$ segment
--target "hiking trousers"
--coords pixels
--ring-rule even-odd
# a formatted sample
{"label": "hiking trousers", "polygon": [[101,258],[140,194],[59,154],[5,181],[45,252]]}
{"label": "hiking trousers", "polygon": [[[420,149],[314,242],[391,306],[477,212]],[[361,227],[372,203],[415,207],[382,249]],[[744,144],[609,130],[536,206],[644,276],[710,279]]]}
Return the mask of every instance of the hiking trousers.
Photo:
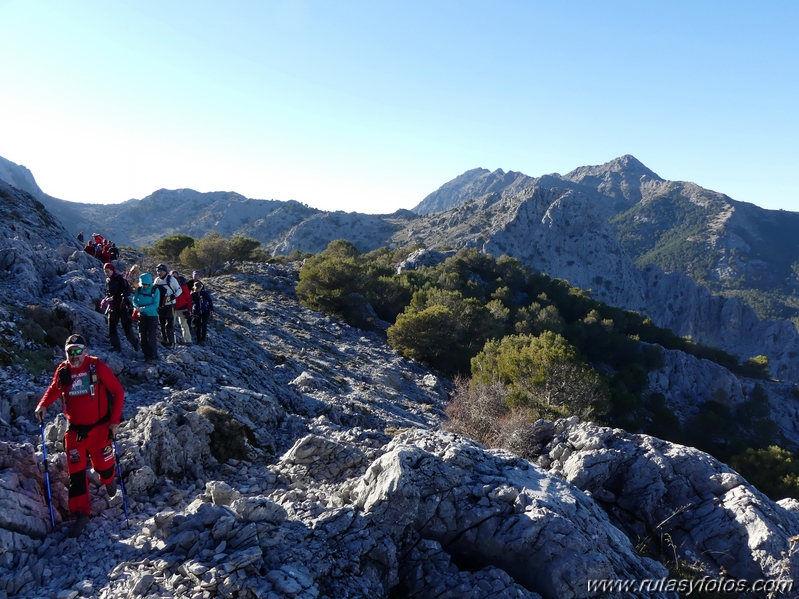
{"label": "hiking trousers", "polygon": [[125,335],[128,341],[135,350],[139,350],[139,341],[136,337],[133,331],[132,320],[127,311],[123,310],[109,312],[108,317],[108,322],[109,336],[112,347],[116,350],[121,350],[121,345],[118,330],[118,324],[121,324]]}
{"label": "hiking trousers", "polygon": [[174,305],[170,304],[159,308],[158,312],[162,339],[164,343],[174,347],[175,342],[174,321]]}
{"label": "hiking trousers", "polygon": [[177,320],[179,330],[183,339],[184,343],[191,344],[192,342],[191,330],[189,326],[189,321],[186,317],[187,311],[183,310],[178,310],[175,315]]}
{"label": "hiking trousers", "polygon": [[157,344],[158,316],[148,316],[141,313],[139,323],[139,330],[141,341],[141,346],[145,359],[158,359]]}
{"label": "hiking trousers", "polygon": [[67,430],[65,437],[65,446],[69,478],[68,505],[70,512],[91,515],[87,468],[88,464],[88,458],[91,458],[92,467],[98,474],[102,484],[108,484],[114,479],[115,467],[113,444],[109,434],[108,424],[104,423],[91,429],[85,437],[78,442],[78,430]]}
{"label": "hiking trousers", "polygon": [[209,311],[208,313],[195,315],[193,320],[197,339],[197,342],[204,344],[206,340],[207,336],[208,321],[209,321],[211,314]]}

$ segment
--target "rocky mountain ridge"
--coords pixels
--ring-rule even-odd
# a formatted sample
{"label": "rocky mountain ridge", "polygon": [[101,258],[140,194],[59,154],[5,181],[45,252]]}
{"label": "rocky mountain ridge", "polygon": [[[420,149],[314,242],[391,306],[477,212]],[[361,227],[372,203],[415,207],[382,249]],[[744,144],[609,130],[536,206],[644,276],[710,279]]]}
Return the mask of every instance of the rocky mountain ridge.
{"label": "rocky mountain ridge", "polygon": [[[0,278],[0,346],[8,357],[37,347],[24,333],[20,306],[35,304],[65,317],[123,382],[127,393],[119,443],[130,515],[126,524],[120,493],[110,499],[94,476],[91,480],[93,518],[81,540],[65,538],[66,469],[60,441],[66,422],[51,409],[46,434],[57,524],[50,532],[38,430],[31,411],[52,376],[28,371],[19,361],[3,362],[0,442],[0,596],[187,597],[318,598],[406,596],[422,598],[589,597],[589,579],[660,579],[669,575],[661,563],[635,550],[642,541],[658,556],[657,539],[672,538],[677,556],[714,576],[792,581],[799,576],[799,556],[793,536],[799,532],[799,502],[771,502],[733,471],[698,450],[571,420],[535,423],[529,432],[537,442],[533,463],[440,430],[449,383],[396,353],[380,338],[300,307],[294,298],[295,268],[245,264],[238,272],[206,279],[219,309],[206,347],[180,346],[149,366],[126,345],[121,354],[112,353],[94,300],[103,295],[102,265],[79,249],[73,237],[32,197],[1,183],[0,250],[4,276]],[[653,590],[636,596],[675,597],[674,593]],[[219,442],[220,421],[226,423],[226,442]]]}
{"label": "rocky mountain ridge", "polygon": [[[706,288],[698,286],[687,276],[678,272],[667,273],[655,265],[639,269],[625,250],[602,211],[604,206],[595,202],[595,194],[573,189],[534,185],[530,187],[485,195],[451,210],[419,217],[394,236],[392,242],[397,245],[411,241],[424,243],[429,247],[474,247],[496,256],[506,254],[535,269],[566,280],[576,287],[591,290],[593,297],[608,304],[640,312],[650,317],[658,325],[702,344],[721,348],[745,360],[758,354],[769,358],[772,376],[795,383],[799,381],[796,358],[799,354],[799,335],[792,322],[785,320],[760,320],[754,310],[738,298],[726,298],[712,295]],[[638,190],[646,197],[646,186]]]}

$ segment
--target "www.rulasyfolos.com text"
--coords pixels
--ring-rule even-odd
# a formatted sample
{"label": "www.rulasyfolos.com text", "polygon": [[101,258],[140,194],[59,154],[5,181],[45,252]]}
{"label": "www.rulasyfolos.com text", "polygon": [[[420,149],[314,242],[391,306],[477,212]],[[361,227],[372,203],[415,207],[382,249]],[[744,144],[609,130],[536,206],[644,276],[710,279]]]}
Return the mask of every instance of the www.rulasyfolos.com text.
{"label": "www.rulasyfolos.com text", "polygon": [[689,596],[694,593],[710,592],[723,593],[771,593],[777,596],[786,595],[793,590],[794,581],[787,579],[764,579],[749,581],[741,579],[704,577],[700,579],[676,579],[672,578],[650,579],[627,579],[623,580],[615,579],[608,579],[588,580],[588,591],[593,593],[600,592],[626,592],[633,593],[656,592],[678,592]]}

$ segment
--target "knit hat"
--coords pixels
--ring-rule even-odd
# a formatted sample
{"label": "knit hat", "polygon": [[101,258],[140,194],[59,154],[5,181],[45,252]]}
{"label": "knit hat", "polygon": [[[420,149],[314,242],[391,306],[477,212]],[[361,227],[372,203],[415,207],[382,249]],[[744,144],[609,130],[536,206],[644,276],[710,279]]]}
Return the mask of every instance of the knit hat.
{"label": "knit hat", "polygon": [[110,270],[113,272],[115,272],[115,268],[113,264],[109,262],[109,263],[104,264],[103,269],[106,270]]}
{"label": "knit hat", "polygon": [[75,334],[70,336],[67,340],[65,344],[65,350],[72,346],[75,346],[83,348],[87,345],[83,336],[78,334]]}
{"label": "knit hat", "polygon": [[196,275],[200,275],[202,273],[198,270],[193,270],[192,275],[192,276]]}
{"label": "knit hat", "polygon": [[157,271],[163,270],[168,272],[168,270],[169,270],[165,264],[162,263],[157,265],[156,270]]}
{"label": "knit hat", "polygon": [[200,281],[195,281],[193,285],[193,289],[196,290],[203,287],[203,283]]}

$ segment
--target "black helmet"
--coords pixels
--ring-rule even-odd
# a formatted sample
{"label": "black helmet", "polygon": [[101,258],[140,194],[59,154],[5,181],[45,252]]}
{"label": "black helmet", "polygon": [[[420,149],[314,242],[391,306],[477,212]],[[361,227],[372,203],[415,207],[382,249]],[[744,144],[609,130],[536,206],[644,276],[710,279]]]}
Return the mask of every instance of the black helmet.
{"label": "black helmet", "polygon": [[83,336],[78,334],[75,334],[70,336],[67,340],[65,344],[65,350],[72,346],[78,346],[85,349],[86,344],[85,340]]}

